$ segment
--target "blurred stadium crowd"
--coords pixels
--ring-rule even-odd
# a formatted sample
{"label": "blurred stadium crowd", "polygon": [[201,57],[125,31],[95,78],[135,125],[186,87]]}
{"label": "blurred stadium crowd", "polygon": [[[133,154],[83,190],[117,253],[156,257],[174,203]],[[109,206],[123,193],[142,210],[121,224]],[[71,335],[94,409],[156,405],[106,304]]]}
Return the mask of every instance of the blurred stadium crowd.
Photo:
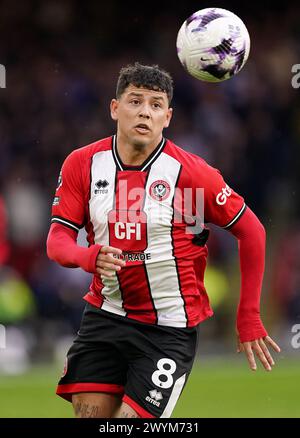
{"label": "blurred stadium crowd", "polygon": [[[61,268],[47,259],[45,245],[56,182],[63,160],[72,150],[114,133],[115,127],[109,115],[109,103],[115,92],[116,81],[121,67],[137,60],[143,63],[157,63],[171,73],[175,81],[174,118],[165,135],[184,148],[198,154],[220,170],[229,184],[243,196],[265,225],[268,235],[268,252],[263,298],[263,319],[269,329],[280,332],[279,327],[300,323],[300,177],[300,91],[291,86],[291,66],[300,62],[300,10],[292,6],[270,11],[237,6],[232,2],[214,2],[240,15],[248,27],[252,44],[249,61],[237,77],[221,84],[204,84],[188,76],[177,59],[175,45],[177,32],[183,20],[199,8],[199,2],[187,2],[183,5],[154,7],[146,13],[125,2],[102,2],[48,1],[42,2],[9,0],[1,2],[0,25],[0,63],[6,67],[6,88],[0,90],[0,323],[7,327],[7,334],[16,350],[30,361],[55,358],[54,347],[63,336],[73,335],[77,330],[84,303],[82,299],[90,280],[90,275],[78,269]],[[210,255],[206,286],[216,312],[211,328],[211,341],[218,339],[225,343],[227,337],[234,335],[234,316],[239,287],[239,276],[236,243],[228,233],[214,228],[209,241]],[[12,371],[11,365],[5,367],[0,359],[0,370]],[[201,8],[211,5],[207,1]]]}

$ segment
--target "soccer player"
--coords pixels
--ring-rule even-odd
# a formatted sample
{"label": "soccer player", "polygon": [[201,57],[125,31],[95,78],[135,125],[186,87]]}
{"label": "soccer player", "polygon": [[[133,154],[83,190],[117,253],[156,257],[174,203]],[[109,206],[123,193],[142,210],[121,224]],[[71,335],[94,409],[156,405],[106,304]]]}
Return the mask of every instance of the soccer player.
{"label": "soccer player", "polygon": [[[146,66],[136,63],[121,69],[115,97],[110,104],[111,117],[117,122],[117,134],[75,150],[67,157],[62,167],[53,204],[52,221],[47,243],[48,256],[65,267],[79,267],[94,274],[89,292],[84,297],[87,302],[79,331],[67,355],[64,372],[58,385],[57,394],[72,402],[76,417],[140,417],[144,418],[170,417],[190,373],[195,355],[198,324],[213,314],[203,282],[207,254],[206,241],[209,233],[203,222],[215,224],[229,231],[238,239],[241,273],[241,291],[237,317],[238,351],[245,351],[251,369],[256,370],[255,354],[268,372],[274,364],[268,348],[280,349],[268,335],[260,319],[260,298],[264,267],[265,247],[265,231],[263,226],[241,197],[226,184],[218,170],[210,166],[201,158],[185,151],[163,136],[163,129],[168,127],[172,116],[171,102],[173,89],[171,76],[157,66]],[[84,226],[87,232],[88,248],[79,247],[76,242],[78,230]]]}

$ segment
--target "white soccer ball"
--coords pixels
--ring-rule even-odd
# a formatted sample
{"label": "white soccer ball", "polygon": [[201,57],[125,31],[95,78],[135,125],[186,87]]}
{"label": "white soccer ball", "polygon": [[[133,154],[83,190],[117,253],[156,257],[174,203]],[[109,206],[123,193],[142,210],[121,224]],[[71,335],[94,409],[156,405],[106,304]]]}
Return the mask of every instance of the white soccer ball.
{"label": "white soccer ball", "polygon": [[227,10],[219,8],[206,8],[196,12],[184,21],[178,33],[177,40],[177,52],[180,61],[189,74],[200,80],[210,82],[220,82],[229,79],[240,71],[245,64],[248,58],[250,49],[250,39],[248,31],[242,20],[235,14]]}

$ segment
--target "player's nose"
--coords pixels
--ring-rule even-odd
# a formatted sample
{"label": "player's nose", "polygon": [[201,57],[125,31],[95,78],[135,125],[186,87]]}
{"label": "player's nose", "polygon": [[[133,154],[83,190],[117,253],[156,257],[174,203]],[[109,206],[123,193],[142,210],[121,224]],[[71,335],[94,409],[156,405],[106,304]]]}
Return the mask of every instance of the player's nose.
{"label": "player's nose", "polygon": [[139,116],[141,118],[145,118],[149,119],[150,117],[150,109],[148,105],[146,104],[144,105],[143,105],[140,111]]}
{"label": "player's nose", "polygon": [[142,118],[150,119],[150,115],[146,113],[141,113],[140,112],[139,117]]}

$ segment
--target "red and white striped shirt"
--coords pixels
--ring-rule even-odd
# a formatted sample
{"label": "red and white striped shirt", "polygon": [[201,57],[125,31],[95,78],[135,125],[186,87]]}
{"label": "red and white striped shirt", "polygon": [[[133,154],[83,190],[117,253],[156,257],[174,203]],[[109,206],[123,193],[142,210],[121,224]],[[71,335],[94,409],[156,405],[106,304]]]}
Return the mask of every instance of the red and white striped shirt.
{"label": "red and white striped shirt", "polygon": [[231,227],[241,216],[246,209],[244,199],[227,186],[218,170],[210,166],[201,158],[183,150],[169,140],[164,139],[140,167],[128,167],[122,163],[116,148],[116,135],[76,150],[67,157],[63,165],[52,209],[52,220],[77,231],[84,226],[89,244],[111,245],[121,249],[127,265],[110,278],[100,278],[99,274],[94,275],[89,291],[84,298],[89,302],[109,312],[145,323],[176,327],[192,327],[213,314],[203,282],[207,254],[206,244],[199,245],[195,232],[200,233],[199,224],[210,222],[225,228]]}

